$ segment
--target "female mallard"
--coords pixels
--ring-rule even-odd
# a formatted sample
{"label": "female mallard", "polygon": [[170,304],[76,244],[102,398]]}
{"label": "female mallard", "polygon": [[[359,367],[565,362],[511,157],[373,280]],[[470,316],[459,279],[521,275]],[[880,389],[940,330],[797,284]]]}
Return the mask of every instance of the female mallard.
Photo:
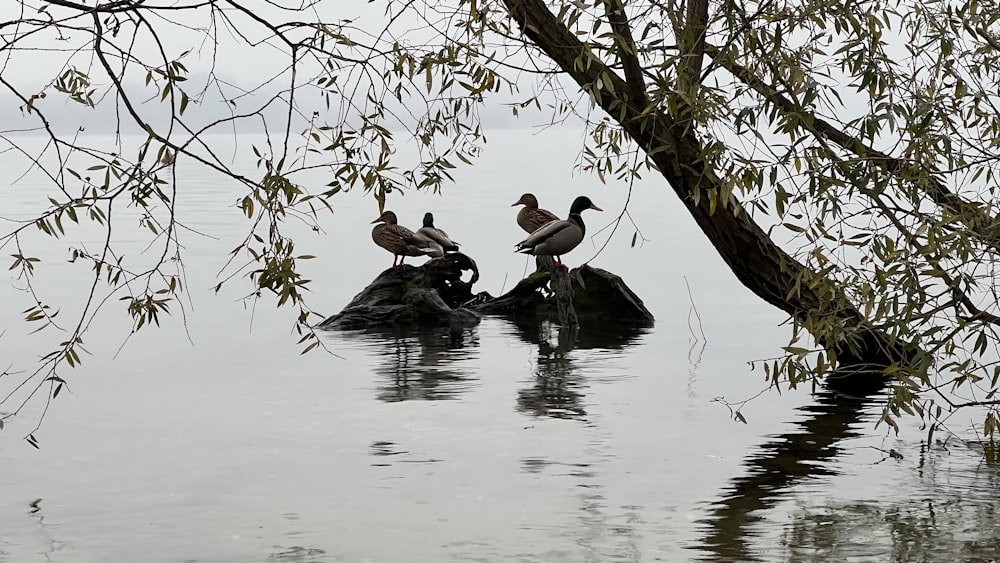
{"label": "female mallard", "polygon": [[585,234],[585,226],[580,213],[586,209],[603,210],[598,207],[586,196],[579,196],[572,203],[569,216],[566,220],[558,220],[550,222],[535,231],[526,239],[516,245],[516,252],[539,256],[543,255],[554,256],[557,266],[566,267],[560,260],[560,256],[570,251],[580,244]]}
{"label": "female mallard", "polygon": [[460,244],[450,239],[444,231],[435,227],[434,222],[433,214],[429,212],[424,214],[423,222],[423,226],[415,233],[435,242],[441,249],[441,256],[444,252],[453,251],[457,251]]}
{"label": "female mallard", "polygon": [[371,224],[379,223],[372,230],[372,238],[374,242],[394,255],[393,267],[397,266],[396,261],[399,257],[399,265],[402,265],[406,256],[431,256],[441,249],[435,249],[436,244],[426,238],[420,237],[405,227],[397,224],[397,218],[394,212],[386,211]]}
{"label": "female mallard", "polygon": [[553,213],[545,209],[539,208],[537,199],[532,193],[525,193],[511,206],[524,205],[517,215],[517,222],[520,227],[530,234],[551,221],[557,221],[558,217]]}

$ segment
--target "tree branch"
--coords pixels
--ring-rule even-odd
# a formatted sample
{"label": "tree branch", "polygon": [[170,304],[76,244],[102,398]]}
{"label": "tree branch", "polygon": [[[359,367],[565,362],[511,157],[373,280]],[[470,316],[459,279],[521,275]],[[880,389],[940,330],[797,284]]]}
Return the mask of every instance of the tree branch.
{"label": "tree branch", "polygon": [[[865,144],[860,140],[845,133],[842,129],[814,115],[809,115],[809,120],[800,120],[803,127],[818,138],[825,138],[844,149],[877,165],[886,172],[903,179],[920,178],[921,182],[917,183],[936,205],[955,215],[973,233],[994,249],[1000,250],[997,232],[1000,221],[984,211],[980,205],[967,201],[949,189],[930,171],[916,167],[910,161],[892,156]],[[705,52],[717,63],[760,94],[771,104],[788,113],[802,113],[804,108],[755,75],[745,67],[725,56],[719,48],[707,44]]]}
{"label": "tree branch", "polygon": [[641,108],[648,104],[648,98],[642,70],[638,57],[638,51],[631,30],[622,0],[604,0],[603,4],[613,33],[613,41],[618,58],[622,65],[625,76],[625,81],[628,85],[628,96],[625,100]]}
{"label": "tree branch", "polygon": [[889,365],[898,362],[924,367],[924,352],[894,341],[887,334],[871,326],[833,281],[813,272],[774,243],[732,195],[725,199],[718,178],[703,157],[701,144],[692,128],[658,108],[636,107],[622,100],[621,95],[629,90],[626,82],[597,57],[550,12],[543,0],[502,0],[527,38],[546,54],[601,105],[645,152],[671,186],[701,229],[739,280],[761,298],[816,331],[813,335],[844,365],[867,363]]}

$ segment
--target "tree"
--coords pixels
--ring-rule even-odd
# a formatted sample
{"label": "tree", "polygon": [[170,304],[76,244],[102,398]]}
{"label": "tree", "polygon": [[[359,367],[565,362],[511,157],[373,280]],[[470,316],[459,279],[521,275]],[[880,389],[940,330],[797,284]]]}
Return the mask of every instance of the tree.
{"label": "tree", "polygon": [[[62,367],[75,365],[88,323],[107,304],[123,298],[138,330],[177,306],[183,278],[179,229],[174,203],[185,193],[167,173],[176,159],[188,159],[246,186],[239,207],[249,220],[248,236],[234,249],[226,284],[249,272],[251,300],[274,294],[277,304],[295,306],[304,349],[318,346],[296,264],[303,258],[281,228],[290,218],[313,221],[339,192],[360,187],[383,203],[393,191],[443,188],[453,167],[476,157],[481,139],[480,109],[506,103],[514,115],[529,107],[550,107],[552,123],[574,120],[588,128],[584,169],[600,176],[627,179],[652,170],[662,176],[742,284],[791,318],[792,338],[781,357],[760,363],[772,383],[792,387],[822,378],[852,389],[889,378],[894,386],[883,419],[891,425],[901,412],[941,417],[945,410],[976,404],[989,407],[983,430],[989,437],[996,428],[998,309],[993,284],[1000,230],[994,200],[997,159],[997,40],[989,29],[998,17],[973,1],[955,6],[921,0],[899,3],[606,0],[545,3],[541,0],[383,1],[377,27],[368,19],[344,19],[344,2],[282,0],[254,6],[235,0],[191,0],[186,2],[21,0],[4,25],[2,87],[19,101],[22,119],[49,141],[33,153],[12,142],[13,127],[2,137],[30,168],[43,172],[55,189],[48,208],[1,239],[29,289],[36,260],[25,243],[32,228],[55,238],[80,221],[99,224],[108,233],[103,250],[74,252],[73,258],[92,265],[91,297],[68,336],[5,402],[22,401],[43,389],[51,400],[64,383]],[[147,136],[139,146],[96,147],[56,118],[53,99],[73,101],[84,111],[108,111],[117,131],[136,130]],[[138,205],[157,251],[147,268],[126,268],[117,261],[111,234],[116,205]],[[205,140],[210,132],[237,133],[254,125],[267,133],[267,147],[244,147],[258,157],[259,175],[250,177],[228,167]],[[272,72],[248,86],[222,74],[220,62],[234,45],[245,53],[276,53]],[[296,174],[316,166],[331,171],[329,190],[311,194],[295,182]],[[26,320],[52,326],[50,303],[35,293]],[[45,80],[21,78],[28,58],[36,74],[43,55],[56,66]],[[299,109],[302,96],[322,95],[329,112],[315,114]],[[420,147],[417,162],[400,162],[392,149],[403,142]],[[187,60],[209,59],[207,70],[189,73]]]}

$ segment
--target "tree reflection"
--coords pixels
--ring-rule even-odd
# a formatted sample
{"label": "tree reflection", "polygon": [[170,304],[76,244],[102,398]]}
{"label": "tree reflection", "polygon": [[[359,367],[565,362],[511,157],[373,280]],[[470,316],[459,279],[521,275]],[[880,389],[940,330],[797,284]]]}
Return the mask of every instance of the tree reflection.
{"label": "tree reflection", "polygon": [[479,338],[475,328],[454,329],[444,328],[368,330],[358,334],[361,338],[372,340],[381,352],[375,356],[376,364],[373,370],[378,378],[376,389],[378,399],[387,402],[396,402],[410,400],[441,400],[454,399],[471,387],[476,378],[470,375],[470,370],[461,369],[459,365],[462,361],[470,358],[479,346]]}
{"label": "tree reflection", "polygon": [[773,507],[799,483],[815,477],[834,474],[835,470],[825,463],[837,457],[842,449],[838,444],[844,440],[859,435],[856,428],[869,401],[844,397],[828,391],[818,395],[816,403],[801,408],[808,416],[796,424],[797,430],[780,435],[762,446],[759,451],[745,461],[746,474],[736,478],[722,500],[714,505],[707,520],[704,540],[695,548],[711,552],[705,560],[722,561],[758,561],[749,543],[753,539],[751,525],[760,521],[762,512]]}
{"label": "tree reflection", "polygon": [[936,482],[928,491],[934,498],[890,500],[883,502],[861,502],[804,508],[795,514],[782,539],[789,561],[830,562],[876,560],[897,563],[932,561],[995,562],[1000,554],[1000,540],[996,532],[1000,519],[1000,506],[993,493],[996,489],[984,489],[989,484],[969,482],[966,490],[945,490]]}
{"label": "tree reflection", "polygon": [[538,345],[539,351],[533,375],[529,381],[529,386],[518,391],[517,406],[518,411],[532,416],[571,419],[584,419],[587,413],[584,404],[585,391],[587,384],[570,353],[576,349],[622,349],[632,344],[649,329],[645,326],[610,323],[595,327],[576,328],[559,326],[547,321],[537,323],[515,323],[519,335],[524,341]]}

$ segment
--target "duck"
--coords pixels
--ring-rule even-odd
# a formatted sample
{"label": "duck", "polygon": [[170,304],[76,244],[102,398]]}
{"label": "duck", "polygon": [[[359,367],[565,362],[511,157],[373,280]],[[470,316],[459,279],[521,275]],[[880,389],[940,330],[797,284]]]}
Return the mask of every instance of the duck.
{"label": "duck", "polygon": [[533,233],[541,227],[550,222],[559,220],[558,216],[550,211],[539,207],[537,199],[532,193],[524,193],[511,207],[521,205],[525,205],[518,213],[516,220],[519,226],[529,234]]}
{"label": "duck", "polygon": [[378,223],[372,230],[372,239],[379,246],[390,252],[394,255],[393,267],[397,266],[397,257],[401,266],[406,256],[433,256],[441,249],[434,242],[418,235],[404,226],[397,224],[397,218],[394,212],[386,210],[372,224]]}
{"label": "duck", "polygon": [[423,226],[415,232],[417,235],[422,236],[434,242],[441,250],[441,256],[446,252],[450,252],[457,251],[460,244],[450,239],[446,232],[434,226],[434,218],[432,212],[426,212],[423,218]]}
{"label": "duck", "polygon": [[557,267],[566,267],[561,261],[560,256],[572,250],[582,242],[586,231],[585,225],[582,219],[581,212],[586,209],[603,210],[597,206],[586,196],[579,196],[572,202],[568,219],[551,221],[536,230],[527,238],[516,245],[515,252],[539,256],[554,256]]}

